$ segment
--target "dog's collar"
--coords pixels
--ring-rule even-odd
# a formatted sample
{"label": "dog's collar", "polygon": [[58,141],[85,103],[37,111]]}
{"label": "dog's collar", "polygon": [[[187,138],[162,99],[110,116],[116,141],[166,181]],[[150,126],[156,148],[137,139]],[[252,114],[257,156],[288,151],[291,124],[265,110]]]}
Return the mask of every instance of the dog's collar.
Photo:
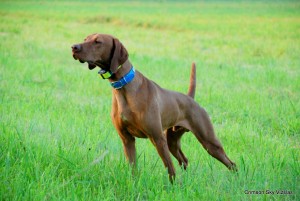
{"label": "dog's collar", "polygon": [[[102,69],[97,73],[104,79],[108,79],[114,74],[109,70],[107,71],[103,69]],[[116,69],[118,70],[123,66],[121,65]]]}
{"label": "dog's collar", "polygon": [[134,79],[135,75],[135,70],[133,66],[130,71],[123,77],[120,80],[113,82],[110,83],[112,87],[116,89],[120,89],[125,86],[125,85],[129,83]]}

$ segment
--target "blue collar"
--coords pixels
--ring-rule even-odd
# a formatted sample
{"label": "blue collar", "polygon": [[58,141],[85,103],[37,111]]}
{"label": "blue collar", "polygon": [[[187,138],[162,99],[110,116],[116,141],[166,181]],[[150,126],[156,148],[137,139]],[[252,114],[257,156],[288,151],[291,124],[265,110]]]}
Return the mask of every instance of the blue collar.
{"label": "blue collar", "polygon": [[120,89],[125,86],[125,85],[129,83],[134,79],[135,75],[135,70],[133,66],[130,71],[123,77],[118,81],[112,82],[110,83],[112,87],[116,89]]}

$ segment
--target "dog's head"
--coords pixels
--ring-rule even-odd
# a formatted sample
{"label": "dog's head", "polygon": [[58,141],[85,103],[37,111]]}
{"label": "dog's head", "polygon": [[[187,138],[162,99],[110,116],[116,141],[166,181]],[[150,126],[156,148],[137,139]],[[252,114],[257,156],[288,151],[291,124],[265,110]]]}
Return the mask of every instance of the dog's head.
{"label": "dog's head", "polygon": [[83,43],[76,44],[71,47],[74,59],[78,60],[82,63],[87,62],[90,70],[94,69],[97,66],[104,70],[114,73],[117,71],[118,67],[124,63],[128,59],[128,55],[127,51],[120,41],[112,36],[104,34],[93,34],[88,36],[87,36]]}

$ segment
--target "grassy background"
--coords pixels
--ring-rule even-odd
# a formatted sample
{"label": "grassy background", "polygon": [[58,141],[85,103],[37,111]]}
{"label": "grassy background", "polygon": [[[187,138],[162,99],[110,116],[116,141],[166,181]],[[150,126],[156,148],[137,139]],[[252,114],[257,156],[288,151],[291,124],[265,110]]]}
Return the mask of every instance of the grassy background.
{"label": "grassy background", "polygon": [[[245,1],[195,2],[148,2],[44,1],[0,1],[0,182],[0,200],[279,200],[299,200],[300,192],[300,152],[300,100],[300,3],[296,1],[277,1],[249,2]],[[137,140],[138,172],[133,176],[124,158],[121,142],[110,120],[111,89],[108,83],[98,77],[97,70],[89,71],[85,65],[73,60],[70,45],[82,41],[88,35],[95,32],[112,34],[120,39],[129,51],[131,61],[137,69],[163,87],[186,93],[191,62],[197,62],[197,84],[196,101],[206,108],[211,117],[217,134],[230,158],[238,164],[239,175],[232,174],[220,163],[208,155],[191,134],[186,134],[182,140],[183,150],[190,162],[187,171],[182,170],[174,159],[177,172],[176,182],[173,186],[169,184],[167,174],[157,153],[149,140]],[[293,195],[248,195],[245,191],[291,190]]]}

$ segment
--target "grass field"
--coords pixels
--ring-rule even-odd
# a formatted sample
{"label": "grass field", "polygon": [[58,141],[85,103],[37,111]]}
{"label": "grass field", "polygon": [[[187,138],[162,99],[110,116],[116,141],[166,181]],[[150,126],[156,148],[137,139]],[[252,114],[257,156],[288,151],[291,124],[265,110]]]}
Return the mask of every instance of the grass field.
{"label": "grass field", "polygon": [[[300,1],[255,1],[251,3],[246,1],[175,2],[159,1],[150,2],[98,1],[1,1],[0,6],[0,191],[0,200],[181,200],[300,200],[300,24]],[[231,173],[220,163],[208,155],[192,134],[186,134],[182,140],[182,149],[190,161],[187,171],[182,170],[173,157],[177,174],[174,186],[169,183],[167,173],[155,149],[149,140],[137,139],[138,170],[133,177],[124,156],[121,142],[110,120],[111,100],[111,88],[108,82],[99,78],[96,70],[89,71],[86,65],[73,60],[70,45],[81,42],[88,35],[96,32],[113,34],[121,40],[129,52],[131,61],[136,69],[163,87],[185,93],[188,87],[190,66],[194,60],[197,65],[197,84],[196,101],[208,111],[215,127],[216,132],[230,158],[235,161],[239,169],[238,175]],[[278,189],[290,194],[277,194]]]}

